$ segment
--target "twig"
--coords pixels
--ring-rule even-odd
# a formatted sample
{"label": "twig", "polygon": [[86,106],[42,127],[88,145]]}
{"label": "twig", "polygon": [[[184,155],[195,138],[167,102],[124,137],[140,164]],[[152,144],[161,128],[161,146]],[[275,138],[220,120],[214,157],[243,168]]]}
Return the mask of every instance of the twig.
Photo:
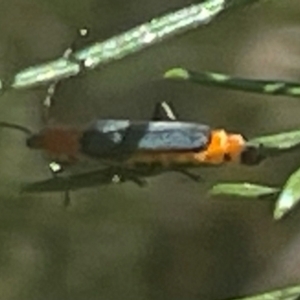
{"label": "twig", "polygon": [[0,80],[0,92],[9,89],[24,89],[43,84],[48,84],[52,82],[56,82],[62,79],[77,75],[82,71],[88,69],[92,69],[112,61],[120,59],[157,43],[170,37],[201,25],[207,24],[222,11],[230,7],[253,2],[258,0],[208,0],[200,4],[193,5],[154,19],[149,22],[138,26],[126,32],[111,38],[103,42],[97,42],[81,50],[74,52],[71,59],[66,57],[61,57],[55,60],[39,65],[31,67],[21,71],[13,77],[9,84],[3,80]]}

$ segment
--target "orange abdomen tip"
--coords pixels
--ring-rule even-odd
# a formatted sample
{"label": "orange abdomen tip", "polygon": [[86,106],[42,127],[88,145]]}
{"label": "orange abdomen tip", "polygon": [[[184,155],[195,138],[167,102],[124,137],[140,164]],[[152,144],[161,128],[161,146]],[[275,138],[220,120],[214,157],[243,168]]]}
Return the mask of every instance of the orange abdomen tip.
{"label": "orange abdomen tip", "polygon": [[206,150],[195,154],[196,159],[201,163],[218,165],[223,163],[227,161],[239,161],[241,154],[245,148],[245,139],[239,134],[228,134],[225,130],[219,129],[221,130],[216,130],[212,131],[210,144],[208,146]]}
{"label": "orange abdomen tip", "polygon": [[241,156],[246,147],[246,141],[244,137],[242,135],[238,134],[228,134],[227,139],[227,147],[226,151],[228,154],[231,161],[238,161],[238,163],[241,159]]}

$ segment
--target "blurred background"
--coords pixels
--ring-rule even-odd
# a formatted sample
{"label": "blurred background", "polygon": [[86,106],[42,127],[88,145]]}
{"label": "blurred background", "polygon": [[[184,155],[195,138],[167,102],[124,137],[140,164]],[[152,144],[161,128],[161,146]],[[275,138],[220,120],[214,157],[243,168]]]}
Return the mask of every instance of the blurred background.
{"label": "blurred background", "polygon": [[[294,153],[270,160],[257,167],[232,166],[200,170],[206,182],[197,184],[178,174],[167,174],[149,179],[149,188],[141,189],[131,183],[115,186],[96,187],[73,192],[71,205],[66,211],[63,207],[63,193],[19,195],[19,185],[50,177],[46,163],[41,153],[26,149],[22,133],[2,129],[0,133],[0,263],[0,300],[106,299],[156,299],[220,299],[256,293],[300,282],[300,216],[299,209],[278,224],[272,220],[273,201],[247,201],[236,198],[209,198],[205,193],[216,182],[242,180],[281,186],[287,178],[300,164],[300,153]],[[289,79],[300,81],[300,3],[296,0],[278,0],[242,7],[222,14],[211,24],[191,31],[119,61],[107,65],[85,75],[65,80],[59,87],[55,96],[56,106],[52,109],[49,124],[78,125],[86,124],[96,117],[148,119],[156,101],[172,101],[183,120],[192,120],[244,133],[248,138],[299,128],[300,101],[284,97],[270,97],[203,87],[189,83],[163,80],[162,75],[167,69],[178,66],[194,69],[228,73],[252,78]],[[193,3],[185,0],[162,1],[112,0],[1,0],[0,5],[0,78],[8,78],[23,68],[57,58],[72,42],[78,28],[89,26],[93,40],[103,40],[153,18]],[[45,126],[41,119],[41,101],[45,96],[46,88],[35,88],[30,90],[6,93],[1,98],[0,120],[22,124],[36,131]]]}

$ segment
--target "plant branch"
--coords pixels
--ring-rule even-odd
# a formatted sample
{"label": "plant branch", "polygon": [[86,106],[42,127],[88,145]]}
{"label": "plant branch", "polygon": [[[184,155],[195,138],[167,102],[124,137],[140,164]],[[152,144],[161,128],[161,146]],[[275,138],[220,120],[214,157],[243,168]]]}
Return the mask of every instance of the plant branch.
{"label": "plant branch", "polygon": [[193,5],[151,20],[128,31],[108,39],[102,42],[97,42],[73,53],[72,58],[63,56],[55,60],[25,69],[16,74],[11,81],[7,82],[0,80],[0,92],[11,89],[24,89],[61,80],[72,76],[76,76],[84,70],[89,70],[112,61],[117,60],[146,48],[168,38],[201,25],[206,25],[221,12],[228,8],[242,4],[246,4],[254,2],[259,0],[208,0],[202,3]]}

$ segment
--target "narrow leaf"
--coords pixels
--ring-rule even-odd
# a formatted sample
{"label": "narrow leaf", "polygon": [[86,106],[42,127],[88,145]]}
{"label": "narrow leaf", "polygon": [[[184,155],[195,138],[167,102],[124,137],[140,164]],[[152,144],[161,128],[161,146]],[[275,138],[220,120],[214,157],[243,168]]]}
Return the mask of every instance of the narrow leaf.
{"label": "narrow leaf", "polygon": [[236,90],[247,92],[251,92],[269,95],[277,95],[295,97],[300,97],[300,82],[295,82],[280,80],[263,80],[238,77],[234,77],[230,75],[226,74],[211,72],[205,72],[188,70],[183,68],[175,68],[167,71],[164,75],[165,78],[188,80],[189,81],[198,84],[223,88],[227,89]]}
{"label": "narrow leaf", "polygon": [[271,291],[256,295],[240,298],[235,298],[231,300],[296,300],[300,295],[300,285],[295,285],[297,286],[292,286],[285,288],[280,289]]}
{"label": "narrow leaf", "polygon": [[298,203],[300,199],[300,168],[292,174],[287,181],[282,190],[276,202],[274,211],[274,215],[273,215],[275,220],[279,220],[280,219],[293,209]]}
{"label": "narrow leaf", "polygon": [[253,198],[262,197],[275,194],[279,192],[279,188],[265,186],[249,183],[221,183],[223,184],[218,184],[214,186],[213,187],[210,191],[209,193],[212,195],[227,195],[245,197],[249,198]]}
{"label": "narrow leaf", "polygon": [[266,147],[268,148],[272,148],[282,150],[288,150],[297,146],[300,146],[300,128],[299,130],[295,130],[287,132],[258,137],[252,139],[247,143],[252,144],[262,144]]}

